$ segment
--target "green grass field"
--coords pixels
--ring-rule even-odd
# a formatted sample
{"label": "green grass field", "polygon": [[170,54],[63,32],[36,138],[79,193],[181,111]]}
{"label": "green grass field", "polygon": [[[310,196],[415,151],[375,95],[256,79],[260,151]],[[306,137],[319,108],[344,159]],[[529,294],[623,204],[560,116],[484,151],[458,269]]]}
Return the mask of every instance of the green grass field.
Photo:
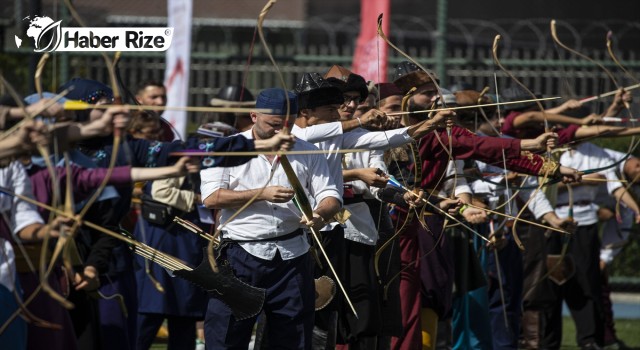
{"label": "green grass field", "polygon": [[[628,320],[630,319],[618,319],[616,322],[616,328],[618,337],[630,347],[640,349],[640,319]],[[575,340],[575,327],[571,317],[565,317],[563,323],[563,344],[562,349],[578,349]],[[154,344],[150,349],[157,350],[166,350],[166,344]]]}
{"label": "green grass field", "polygon": [[[629,347],[640,349],[640,319],[616,319],[615,324],[618,338],[624,342]],[[563,336],[562,349],[577,349],[575,337],[575,327],[573,321],[570,317],[565,317],[563,321]]]}

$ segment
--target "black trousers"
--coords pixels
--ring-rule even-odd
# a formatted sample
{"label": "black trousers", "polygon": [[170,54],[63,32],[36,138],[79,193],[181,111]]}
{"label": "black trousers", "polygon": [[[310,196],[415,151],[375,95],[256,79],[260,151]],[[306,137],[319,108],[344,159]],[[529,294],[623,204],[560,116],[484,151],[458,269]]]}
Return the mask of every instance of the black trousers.
{"label": "black trousers", "polygon": [[[579,226],[576,232],[568,238],[568,243],[558,234],[553,233],[548,239],[543,231],[523,224],[518,231],[527,231],[520,236],[526,248],[523,257],[525,279],[523,288],[524,292],[523,304],[525,313],[530,312],[538,313],[537,317],[539,337],[539,347],[547,349],[559,349],[562,339],[562,301],[566,302],[576,326],[576,343],[581,346],[591,343],[602,344],[604,327],[602,318],[601,289],[599,273],[599,251],[600,243],[596,224],[586,226]],[[568,244],[565,259],[572,260],[575,267],[575,274],[562,285],[558,285],[547,278],[540,280],[547,273],[546,258],[547,254],[560,254],[563,244]]]}

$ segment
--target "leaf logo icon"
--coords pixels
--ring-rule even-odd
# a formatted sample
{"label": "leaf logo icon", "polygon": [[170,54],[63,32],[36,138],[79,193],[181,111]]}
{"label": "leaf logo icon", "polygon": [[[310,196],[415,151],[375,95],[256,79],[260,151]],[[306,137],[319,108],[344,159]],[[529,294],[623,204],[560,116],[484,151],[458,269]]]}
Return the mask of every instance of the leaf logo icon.
{"label": "leaf logo icon", "polygon": [[[55,50],[59,45],[62,38],[61,25],[61,20],[49,25],[42,30],[35,41],[36,45],[36,49],[33,50],[36,52],[50,52]],[[50,35],[48,43],[43,43],[44,39]]]}

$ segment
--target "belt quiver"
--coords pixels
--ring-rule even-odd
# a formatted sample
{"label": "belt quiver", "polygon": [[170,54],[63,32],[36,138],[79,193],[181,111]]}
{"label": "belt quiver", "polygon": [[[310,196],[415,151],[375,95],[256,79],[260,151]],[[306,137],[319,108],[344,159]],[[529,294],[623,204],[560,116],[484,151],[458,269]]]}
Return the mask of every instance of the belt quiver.
{"label": "belt quiver", "polygon": [[262,309],[266,296],[266,289],[254,287],[246,283],[235,277],[231,268],[227,263],[218,264],[219,272],[215,273],[211,268],[208,258],[207,251],[205,247],[203,259],[199,266],[192,271],[182,270],[175,270],[174,274],[202,288],[220,300],[231,309],[234,316],[237,320],[242,320],[258,315]]}

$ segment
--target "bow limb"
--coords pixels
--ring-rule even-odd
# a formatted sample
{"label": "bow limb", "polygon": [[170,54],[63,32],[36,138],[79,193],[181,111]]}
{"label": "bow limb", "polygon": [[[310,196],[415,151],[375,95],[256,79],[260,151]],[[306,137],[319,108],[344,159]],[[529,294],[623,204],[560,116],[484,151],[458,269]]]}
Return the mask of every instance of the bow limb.
{"label": "bow limb", "polygon": [[[301,209],[304,218],[308,223],[313,217],[313,212],[303,188],[294,172],[286,155],[282,155],[274,161],[274,168],[279,160],[292,187],[296,193],[295,197]],[[268,56],[276,71],[283,89],[287,105],[287,110],[285,118],[285,126],[281,132],[288,134],[288,125],[290,114],[290,102],[284,78],[270,51],[265,39],[263,31],[263,23],[269,10],[273,7],[277,0],[271,0],[265,5],[258,18],[258,33],[262,44]],[[321,251],[330,269],[334,275],[336,281],[352,311],[357,319],[358,315],[340,279],[340,276],[337,274],[333,265],[325,251],[321,241],[314,228],[309,227],[315,242]]]}
{"label": "bow limb", "polygon": [[[298,179],[287,157],[283,156],[280,160],[283,169],[295,193],[294,198],[306,222],[310,222],[313,218],[313,210],[307,197],[304,189]],[[319,236],[315,229],[312,227],[308,227],[316,244],[320,250],[335,278],[337,283],[343,294],[354,315],[358,318],[358,315],[353,304],[350,299],[345,288],[333,266],[323,246]]]}
{"label": "bow limb", "polygon": [[[67,272],[73,274],[72,256],[76,262],[80,260],[76,245],[71,236],[60,227],[61,236],[58,239],[52,255],[56,256],[61,253],[57,251],[62,250],[62,260]],[[55,295],[57,294],[50,286],[47,281],[56,264],[53,258],[50,265],[46,268],[46,256],[48,255],[49,239],[49,235],[46,235],[43,241],[43,247],[41,251],[40,264],[40,277],[43,290],[57,300],[60,301]],[[73,215],[71,172],[70,167],[70,160],[68,152],[65,150],[63,154],[64,156],[66,173],[66,182],[64,208],[64,212],[69,215]],[[38,63],[34,78],[34,83],[38,95],[43,98],[42,84],[41,79],[44,68],[49,57],[48,52],[41,57]],[[56,176],[56,170],[52,167],[48,167],[53,184],[54,194],[52,204],[57,205],[59,193],[59,185]],[[73,304],[64,299],[61,303],[65,308],[72,308]],[[54,217],[54,212],[50,212],[50,219]],[[54,145],[57,149],[57,138]]]}
{"label": "bow limb", "polygon": [[[270,183],[277,167],[277,157],[271,169],[270,175],[263,187],[251,198],[223,223],[217,227],[212,239],[209,242],[207,246],[208,260],[214,272],[219,272],[215,258],[214,249],[219,238],[221,231],[225,226],[239,215],[243,211],[256,201]],[[287,104],[287,117],[290,113],[290,102],[286,90],[286,85],[279,69],[272,55],[264,37],[263,27],[263,23],[269,10],[273,7],[277,0],[270,0],[261,11],[258,17],[256,27],[265,52],[274,66],[285,93]]]}
{"label": "bow limb", "polygon": [[279,79],[281,85],[285,93],[285,95],[287,106],[286,120],[288,121],[290,113],[290,101],[288,97],[287,91],[287,87],[282,74],[277,64],[265,39],[263,28],[263,24],[267,14],[273,6],[278,0],[269,0],[260,13],[258,17],[257,23],[258,33],[259,37],[264,49],[272,64],[276,72]]}
{"label": "bow limb", "polygon": [[611,72],[605,66],[589,57],[586,55],[581,53],[576,50],[569,47],[560,41],[557,34],[556,25],[556,20],[552,19],[550,22],[551,35],[555,43],[564,49],[584,59],[585,59],[601,68],[612,81],[618,90],[620,86],[615,78]]}
{"label": "bow limb", "polygon": [[[539,185],[519,211],[513,226],[512,229],[514,240],[520,249],[524,251],[524,247],[517,234],[517,225],[519,217],[522,215],[529,205],[537,192],[541,190],[542,186],[544,185],[550,174],[550,170],[544,172],[543,178]],[[493,59],[496,65],[513,80],[516,84],[522,88],[535,99],[536,97],[534,93],[530,90],[502,65],[498,57],[498,45],[501,38],[501,35],[496,35],[493,42],[492,53]],[[549,132],[550,130],[544,107],[539,100],[535,102],[543,116],[545,128],[545,132]],[[551,149],[547,147],[547,161],[551,161]]]}
{"label": "bow limb", "polygon": [[[381,283],[381,278],[379,266],[379,262],[382,252],[390,246],[394,241],[404,230],[406,226],[412,219],[412,215],[421,215],[416,210],[412,211],[410,208],[400,227],[395,229],[395,233],[384,243],[377,249],[374,255],[374,270],[379,282]],[[414,162],[414,183],[419,183],[422,175],[422,166],[419,152],[415,149],[416,146],[413,141],[409,146]],[[408,102],[415,91],[417,87],[412,87],[403,97],[401,103],[401,110],[405,112],[408,108]],[[389,152],[399,172],[400,179],[405,186],[408,184],[402,173],[401,168],[395,155],[393,152]],[[406,126],[410,124],[407,113],[402,116],[402,123]],[[380,28],[381,22],[379,19],[378,25]],[[379,28],[379,32],[383,29]]]}
{"label": "bow limb", "polygon": [[[71,240],[82,224],[82,220],[90,208],[98,199],[106,187],[113,173],[117,160],[120,148],[120,144],[122,139],[122,130],[119,128],[114,128],[113,133],[113,142],[112,151],[107,171],[103,180],[93,194],[82,208],[77,217],[76,221],[69,231],[69,236]],[[114,98],[113,105],[122,105],[123,103],[117,78],[116,69],[116,65],[120,58],[121,52],[116,52],[113,60],[103,51],[99,51],[102,57],[108,70],[110,83]],[[85,23],[71,2],[71,0],[64,0],[65,5],[76,22],[83,27],[87,27]],[[70,246],[67,251],[71,250],[72,256],[78,252],[74,242],[70,241]],[[162,286],[150,275],[149,275],[155,286],[158,291],[163,292]],[[113,297],[118,297],[122,300],[122,296],[116,293]],[[67,180],[71,177],[67,167]],[[67,191],[70,191],[69,186],[67,186]],[[73,209],[67,208],[67,210],[73,211]],[[66,153],[65,158],[69,159]]]}
{"label": "bow limb", "polygon": [[[622,65],[616,56],[613,51],[613,45],[612,40],[613,34],[611,30],[607,34],[607,50],[610,57],[613,61],[630,79],[636,83],[636,85],[640,84],[640,80],[639,80],[627,69]],[[626,90],[629,88],[623,88]]]}
{"label": "bow limb", "polygon": [[[557,35],[556,26],[556,21],[552,20],[550,24],[552,37],[555,43],[564,49],[596,65],[603,70],[615,86],[618,91],[624,91],[615,78],[610,70],[600,63],[584,54],[581,53],[576,50],[569,47],[560,41]],[[607,34],[607,47],[609,55],[617,66],[623,70],[631,79],[637,83],[640,83],[632,74],[622,66],[613,52],[612,43],[612,33],[610,30]],[[626,160],[640,143],[634,145],[635,141],[635,136],[633,136],[631,140],[627,154],[619,161],[614,163],[610,166],[597,169],[590,169],[589,173],[600,171],[616,165],[625,160]],[[622,196],[616,200],[615,212],[617,217],[620,217],[620,199]],[[625,108],[631,116],[630,107],[628,101],[623,101]],[[633,182],[625,187],[625,192],[632,186]]]}
{"label": "bow limb", "polygon": [[[531,286],[524,295],[523,298],[529,295],[537,285],[541,283],[554,273],[557,269],[561,267],[568,250],[568,248],[571,236],[571,233],[567,232],[563,233],[562,240],[562,246],[559,258],[558,260],[552,267],[548,268],[547,272],[534,283]],[[573,189],[572,184],[567,184],[566,187],[568,195],[569,208],[568,211],[568,219],[573,222],[574,212],[574,204]]]}
{"label": "bow limb", "polygon": [[[400,276],[402,272],[403,272],[413,265],[433,252],[439,244],[439,242],[443,239],[444,235],[444,231],[448,224],[449,220],[454,221],[462,227],[475,235],[488,244],[493,244],[488,239],[481,234],[447,212],[436,205],[423,198],[422,201],[426,204],[431,207],[436,211],[445,216],[442,230],[439,236],[432,249],[431,249],[417,258],[416,260],[408,264],[404,267],[388,280],[384,287],[385,298],[389,287],[394,280]],[[406,191],[413,193],[407,188],[402,188]]]}
{"label": "bow limb", "polygon": [[[54,299],[66,308],[72,308],[73,304],[67,301],[65,297],[54,291],[47,282],[46,277],[49,275],[43,271],[46,269],[42,268],[46,265],[46,261],[44,258],[46,254],[46,247],[44,244],[41,254],[40,265],[41,269],[40,270],[41,280],[39,285],[34,292],[23,304],[26,307],[41,289],[42,289]],[[28,112],[24,103],[11,84],[0,74],[0,79],[9,93],[16,102],[21,110],[22,110],[26,120],[32,120],[34,116]],[[37,148],[40,154],[43,158],[46,164],[47,168],[53,179],[55,179],[55,169],[51,161],[51,157],[49,151],[46,147],[38,145]],[[47,231],[44,238],[44,243],[48,242],[49,232]],[[53,266],[49,265],[49,270],[51,270]],[[53,255],[51,261],[55,261]],[[57,187],[54,182],[54,188]]]}
{"label": "bow limb", "polygon": [[[607,47],[608,53],[610,57],[619,68],[633,81],[637,84],[640,84],[640,81],[624,67],[617,58],[613,51],[612,38],[613,34],[611,30],[607,34]],[[628,192],[629,190],[638,179],[639,174],[627,184],[624,189],[623,195],[619,196],[616,201],[616,205],[615,210],[616,216],[619,221],[621,220],[620,207],[621,198],[623,197],[624,193]],[[638,145],[634,145],[635,136],[633,136],[630,143],[630,149],[627,153],[632,153],[637,146]],[[629,103],[626,101],[622,101],[625,103],[625,107],[629,110]],[[624,87],[622,90],[625,91]]]}
{"label": "bow limb", "polygon": [[[109,164],[108,169],[102,182],[83,207],[78,216],[78,220],[71,231],[73,234],[78,227],[78,223],[80,222],[91,206],[99,197],[106,186],[113,172],[116,162],[119,150],[122,130],[118,128],[114,129],[113,145],[112,152]],[[112,89],[114,98],[114,104],[118,105],[122,105],[122,99],[116,77],[114,63],[112,59],[103,51],[100,51],[101,55],[105,61],[106,67],[109,73],[111,89]],[[83,27],[86,27],[86,25],[72,4],[70,0],[64,0],[65,4],[75,21]]]}
{"label": "bow limb", "polygon": [[[67,233],[61,230],[62,235],[58,238],[54,251],[54,255],[58,255],[55,250],[62,250],[63,263],[66,269],[70,273],[74,273],[73,264],[74,263],[81,263],[78,251],[74,241]],[[43,289],[48,293],[58,294],[48,285],[48,278],[50,274],[55,266],[54,259],[47,269],[45,263],[49,245],[49,234],[44,239],[41,253],[40,264],[40,276]],[[64,212],[69,215],[73,215],[73,197],[71,177],[70,160],[69,153],[65,150],[63,153],[65,162],[66,178],[66,182],[64,208]],[[40,98],[43,98],[42,81],[42,74],[49,56],[46,52],[41,58],[38,63],[34,78],[34,83],[36,91]],[[53,185],[54,197],[52,204],[57,205],[59,193],[59,188],[55,170],[52,166],[49,170]],[[74,306],[70,303],[67,303],[65,298],[64,306],[68,308]],[[54,213],[50,212],[50,219],[53,218]],[[57,138],[54,145],[57,149]],[[72,264],[72,259],[76,259],[75,260]]]}
{"label": "bow limb", "polygon": [[[510,72],[503,66],[498,57],[498,46],[501,39],[501,35],[497,34],[494,39],[492,49],[492,56],[495,64],[508,76],[519,86],[527,92],[532,98],[543,115],[544,122],[545,126],[545,132],[549,132],[550,130],[544,107],[534,93],[529,89],[521,82]],[[550,152],[550,148],[547,151],[547,157],[551,159]]]}
{"label": "bow limb", "polygon": [[434,76],[430,72],[430,71],[423,66],[417,61],[400,49],[389,40],[385,34],[382,28],[382,22],[383,14],[380,14],[378,18],[378,29],[377,31],[379,36],[390,46],[404,57],[421,69],[427,74],[434,84],[438,91],[438,94],[443,104],[444,104],[444,97],[441,91],[441,88],[437,82]]}
{"label": "bow limb", "polygon": [[[447,108],[442,90],[435,77],[431,72],[410,56],[391,42],[383,31],[382,24],[383,14],[380,14],[377,21],[378,22],[377,31],[378,36],[382,38],[386,43],[403,56],[427,74],[436,88],[438,95],[438,97],[445,109]],[[449,162],[452,163],[454,162],[452,151],[451,132],[452,134],[451,127],[447,126],[447,134],[449,141],[449,146],[448,148],[444,146],[436,130],[434,130],[434,133],[439,142],[449,155]],[[446,171],[434,187],[437,188],[444,177]]]}

